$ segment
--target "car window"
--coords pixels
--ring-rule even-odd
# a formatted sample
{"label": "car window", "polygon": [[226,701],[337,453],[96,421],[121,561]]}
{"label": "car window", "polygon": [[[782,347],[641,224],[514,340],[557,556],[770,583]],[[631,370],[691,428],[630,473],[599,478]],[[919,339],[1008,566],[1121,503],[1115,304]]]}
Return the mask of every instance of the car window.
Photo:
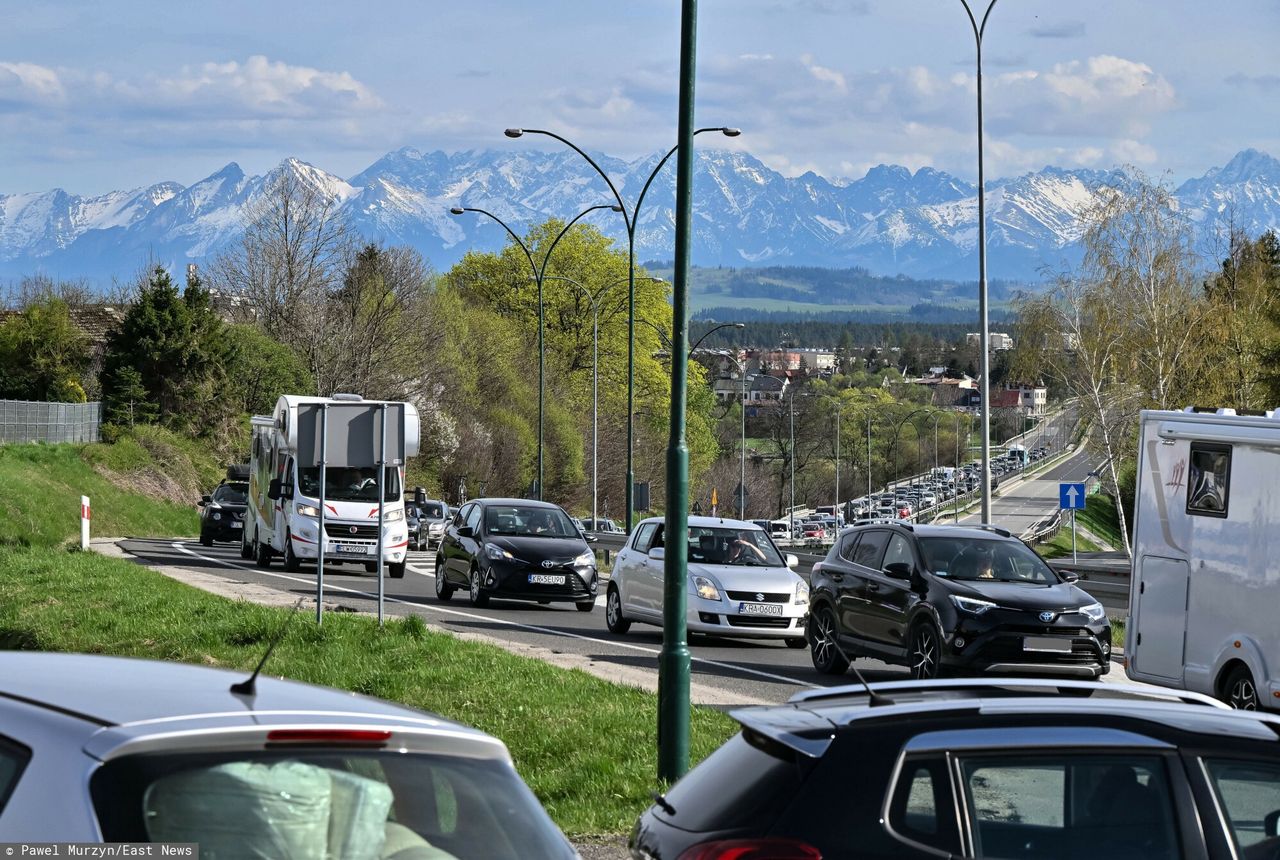
{"label": "car window", "polygon": [[225,504],[239,505],[247,503],[247,493],[248,489],[247,484],[222,484],[215,489],[212,497],[214,501]]}
{"label": "car window", "polygon": [[699,831],[711,828],[726,829],[746,826],[766,816],[773,815],[799,791],[802,779],[793,752],[780,745],[769,745],[764,748],[748,743],[740,733],[729,740],[674,785],[664,796],[674,814],[660,811],[655,813],[685,831]]}
{"label": "car window", "polygon": [[961,783],[976,857],[1024,860],[1059,855],[1062,845],[1089,845],[1091,855],[1106,857],[1141,857],[1150,860],[1174,860],[1180,856],[1174,813],[1164,763],[1157,757],[1119,754],[1094,756],[1073,751],[1047,755],[981,756],[960,759]]}
{"label": "car window", "polygon": [[647,553],[654,535],[659,524],[655,522],[641,525],[638,529],[632,544],[632,549],[640,553]]}
{"label": "car window", "polygon": [[[1226,760],[1207,760],[1206,766],[1221,806],[1225,813],[1236,847],[1246,858],[1267,856],[1274,857],[1280,854],[1280,764]],[[1262,849],[1255,847],[1266,843]]]}
{"label": "car window", "polygon": [[453,523],[454,526],[461,526],[465,524],[474,505],[465,505],[455,512]]}
{"label": "car window", "polygon": [[361,860],[395,856],[445,858],[489,857],[519,860],[528,857],[568,858],[575,856],[526,786],[505,762],[439,755],[319,750],[290,754],[275,751],[220,754],[156,754],[125,757],[103,765],[90,780],[90,791],[103,835],[110,842],[198,842],[202,852],[215,857],[250,857],[270,845],[270,856],[351,858]]}
{"label": "car window", "polygon": [[478,534],[480,527],[481,519],[483,512],[481,505],[475,505],[467,514],[466,519],[466,523],[474,532]]}
{"label": "car window", "polygon": [[516,505],[488,505],[484,510],[484,524],[486,534],[553,538],[579,538],[580,534],[568,517],[559,508],[551,507]]}
{"label": "car window", "polygon": [[425,503],[420,510],[420,515],[427,518],[439,520],[447,517],[447,511],[444,505],[440,503]]}
{"label": "car window", "polygon": [[841,558],[847,561],[852,561],[854,551],[860,532],[854,531],[842,537],[836,549],[836,554]]}
{"label": "car window", "polygon": [[1018,540],[966,536],[962,537],[921,537],[919,543],[927,569],[937,574],[963,580],[986,579],[1047,585],[1055,584],[1061,581],[1057,575],[1034,551]]}
{"label": "car window", "polygon": [[899,839],[958,854],[960,850],[957,826],[945,761],[942,757],[906,760],[893,789],[887,821],[888,829]]}
{"label": "car window", "polygon": [[31,755],[30,750],[24,746],[0,736],[0,813],[2,813],[8,799],[11,795]]}
{"label": "car window", "polygon": [[880,566],[882,570],[892,563],[905,563],[914,568],[914,558],[909,541],[903,536],[899,534],[893,534],[889,541],[886,551]]}
{"label": "car window", "polygon": [[741,528],[693,526],[688,529],[688,544],[687,553],[688,561],[702,564],[781,567],[785,565],[766,534],[761,530],[754,528]]}
{"label": "car window", "polygon": [[854,563],[876,570],[880,570],[880,562],[889,537],[889,532],[882,530],[873,530],[864,533],[854,551]]}

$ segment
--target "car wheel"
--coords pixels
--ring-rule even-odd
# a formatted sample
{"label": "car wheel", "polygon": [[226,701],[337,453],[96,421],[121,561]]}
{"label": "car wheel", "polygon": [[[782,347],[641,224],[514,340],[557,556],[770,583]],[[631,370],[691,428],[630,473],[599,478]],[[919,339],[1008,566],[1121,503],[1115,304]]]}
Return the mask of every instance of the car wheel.
{"label": "car wheel", "polygon": [[269,567],[272,555],[272,550],[268,545],[260,540],[256,541],[256,551],[255,562],[258,567],[263,568]]}
{"label": "car wheel", "polygon": [[253,551],[252,547],[245,539],[246,535],[242,532],[240,552],[240,557],[245,560],[253,559]]}
{"label": "car wheel", "polygon": [[584,601],[575,603],[576,608],[579,612],[588,613],[593,611],[595,604],[594,600],[589,601]]}
{"label": "car wheel", "polygon": [[1224,700],[1233,708],[1241,710],[1255,711],[1259,709],[1259,702],[1256,685],[1249,669],[1243,666],[1237,666],[1228,675],[1224,686],[1226,695]]}
{"label": "car wheel", "polygon": [[632,623],[623,615],[620,597],[620,592],[616,585],[611,584],[607,591],[605,614],[606,626],[609,631],[616,634],[625,634],[629,629]]}
{"label": "car wheel", "polygon": [[375,561],[370,563],[365,563],[365,571],[368,573],[377,573],[377,565]]}
{"label": "car wheel", "polygon": [[284,555],[284,569],[289,572],[297,572],[300,568],[300,562],[293,549],[291,533],[286,532],[286,545]]}
{"label": "car wheel", "polygon": [[841,675],[847,671],[849,663],[836,644],[836,624],[834,615],[830,608],[824,607],[815,612],[810,619],[808,640],[810,645],[812,662],[816,670],[823,674]]}
{"label": "car wheel", "polygon": [[400,562],[398,563],[389,563],[386,568],[389,574],[390,578],[397,579],[403,579],[406,571],[406,562]]}
{"label": "car wheel", "polygon": [[794,649],[798,649],[805,648],[808,644],[806,639],[802,637],[793,637],[785,640],[787,647]]}
{"label": "car wheel", "polygon": [[435,592],[437,597],[442,603],[450,600],[454,592],[454,587],[447,582],[442,561],[438,559],[435,568]]}
{"label": "car wheel", "polygon": [[213,547],[213,540],[206,533],[202,531],[199,538],[199,543],[203,546],[209,548]]}
{"label": "car wheel", "polygon": [[483,608],[487,606],[489,602],[489,596],[481,590],[481,573],[478,567],[473,567],[470,574],[469,587],[469,601],[472,606],[478,608]]}
{"label": "car wheel", "polygon": [[918,624],[912,631],[908,656],[912,679],[927,680],[938,678],[940,674],[941,640],[936,628],[929,622]]}

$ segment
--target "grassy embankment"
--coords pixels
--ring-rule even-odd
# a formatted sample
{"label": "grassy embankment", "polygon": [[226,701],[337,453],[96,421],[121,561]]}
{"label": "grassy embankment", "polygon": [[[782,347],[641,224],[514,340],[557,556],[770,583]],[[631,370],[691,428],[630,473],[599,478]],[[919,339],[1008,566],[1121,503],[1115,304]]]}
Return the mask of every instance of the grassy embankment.
{"label": "grassy embankment", "polygon": [[[299,617],[267,665],[269,673],[395,700],[481,728],[505,740],[520,772],[563,830],[571,835],[624,833],[650,801],[656,757],[656,696],[577,672],[563,670],[489,646],[430,632],[418,618],[393,621],[382,630],[368,617],[334,612],[321,628]],[[138,451],[107,446],[0,446],[0,648],[88,652],[176,660],[250,671],[285,618],[285,611],[213,596],[131,563],[62,549],[79,527],[75,517],[81,491],[94,496],[95,532],[159,536],[194,532],[192,509],[126,491],[94,471],[90,464],[108,462],[139,479],[149,471]],[[735,731],[735,724],[717,710],[694,708],[691,740],[694,761],[706,756]]]}

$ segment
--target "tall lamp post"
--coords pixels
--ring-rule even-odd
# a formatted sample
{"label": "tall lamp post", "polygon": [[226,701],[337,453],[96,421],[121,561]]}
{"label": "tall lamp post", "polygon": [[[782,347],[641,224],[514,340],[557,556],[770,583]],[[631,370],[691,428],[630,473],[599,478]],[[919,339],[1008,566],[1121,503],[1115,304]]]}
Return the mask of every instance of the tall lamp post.
{"label": "tall lamp post", "polygon": [[[528,134],[546,135],[564,144],[579,154],[606,183],[617,202],[618,210],[623,214],[627,237],[629,282],[628,311],[629,320],[628,343],[627,445],[625,498],[626,502],[626,532],[630,531],[633,516],[634,462],[634,370],[635,364],[634,345],[635,303],[634,274],[635,238],[640,207],[652,183],[667,161],[679,149],[680,143],[670,149],[659,161],[646,180],[632,209],[628,212],[620,193],[605,171],[583,149],[564,137],[552,131],[539,129],[509,128],[503,132],[509,138],[516,139]],[[692,147],[692,137],[702,133],[717,131],[728,137],[735,137],[741,134],[740,129],[728,127],[706,127],[690,132],[689,146]],[[677,242],[679,242],[679,224],[677,224]]]}
{"label": "tall lamp post", "polygon": [[990,414],[988,294],[986,256],[984,160],[983,152],[982,43],[988,18],[998,0],[991,0],[979,25],[967,0],[960,0],[968,16],[975,40],[976,58],[978,183],[978,241],[980,274],[979,291],[980,337],[980,367],[981,461],[981,503],[982,521],[987,524],[991,518],[990,453]]}
{"label": "tall lamp post", "polygon": [[739,519],[745,519],[745,494],[746,428],[747,382],[746,365],[735,356],[722,351],[721,356],[734,362],[739,371],[741,392],[740,399],[741,431],[740,476],[738,507],[738,513]]}
{"label": "tall lamp post", "polygon": [[451,207],[450,213],[458,217],[467,212],[473,212],[487,216],[502,226],[524,253],[531,267],[538,293],[537,302],[539,370],[538,375],[538,429],[536,497],[540,502],[543,498],[544,482],[545,351],[543,286],[550,257],[558,243],[581,218],[593,211],[604,209],[622,211],[618,205],[600,204],[585,209],[568,222],[552,242],[543,258],[541,268],[535,263],[531,250],[504,221],[489,211],[474,207]]}

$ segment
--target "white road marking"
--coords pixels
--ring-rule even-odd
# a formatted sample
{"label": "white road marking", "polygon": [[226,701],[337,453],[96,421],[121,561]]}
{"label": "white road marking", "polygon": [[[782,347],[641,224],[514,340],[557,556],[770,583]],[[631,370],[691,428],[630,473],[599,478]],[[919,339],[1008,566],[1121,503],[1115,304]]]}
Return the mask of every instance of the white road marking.
{"label": "white road marking", "polygon": [[[384,601],[414,607],[431,612],[494,623],[552,636],[557,636],[636,651],[657,656],[661,654],[660,650],[614,640],[609,640],[517,622],[497,617],[444,608],[440,606],[384,596]],[[309,585],[314,585],[314,578],[306,579],[201,554],[186,547],[176,540],[171,546],[181,552],[195,558],[232,568]],[[691,662],[719,668],[813,689],[821,689],[821,686],[798,679],[704,658],[692,656]],[[376,599],[377,594],[337,585],[325,585],[326,590],[339,591]],[[421,574],[433,578],[434,574]]]}

